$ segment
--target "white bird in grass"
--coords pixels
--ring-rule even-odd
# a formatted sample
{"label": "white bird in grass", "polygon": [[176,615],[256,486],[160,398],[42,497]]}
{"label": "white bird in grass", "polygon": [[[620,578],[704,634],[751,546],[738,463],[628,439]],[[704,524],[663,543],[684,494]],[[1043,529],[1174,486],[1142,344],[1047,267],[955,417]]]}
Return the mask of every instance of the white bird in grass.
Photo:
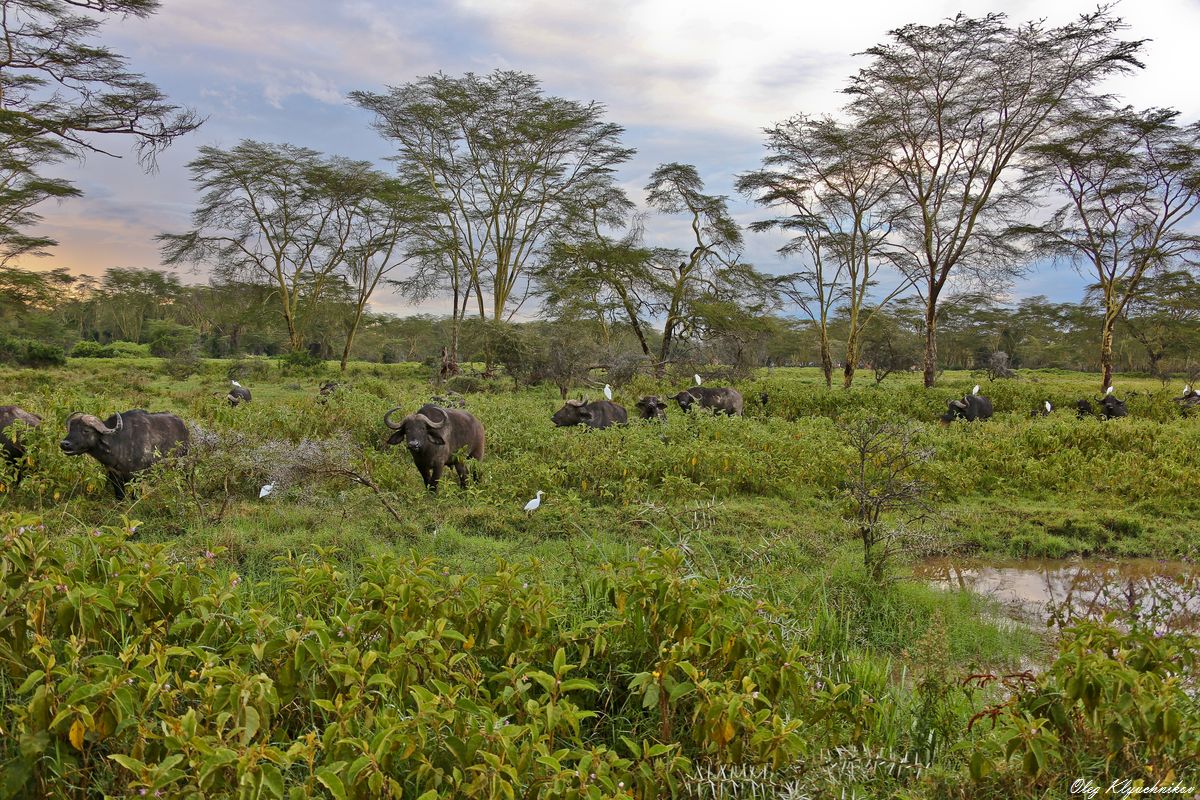
{"label": "white bird in grass", "polygon": [[972,391],[972,395],[978,395],[978,394],[980,390],[980,385],[975,385]]}
{"label": "white bird in grass", "polygon": [[241,387],[241,385],[238,381],[234,380],[231,380],[230,382],[232,386],[237,387]]}
{"label": "white bird in grass", "polygon": [[608,384],[605,384],[603,391],[606,399],[612,401],[613,395],[611,388]]}
{"label": "white bird in grass", "polygon": [[1049,401],[1045,401],[1044,403],[1045,409],[1047,414],[1052,412],[1052,406]]}
{"label": "white bird in grass", "polygon": [[1107,396],[1112,394],[1114,390],[1114,386],[1110,385],[1105,392],[1106,397]]}
{"label": "white bird in grass", "polygon": [[270,495],[274,490],[273,484],[267,484],[261,487],[259,495],[259,499],[262,499]]}
{"label": "white bird in grass", "polygon": [[698,387],[702,384],[702,380],[700,375],[695,373],[694,377],[695,383]]}
{"label": "white bird in grass", "polygon": [[1192,387],[1189,385],[1185,385],[1183,392],[1183,396],[1186,397],[1192,392]]}
{"label": "white bird in grass", "polygon": [[524,510],[527,514],[531,514],[540,506],[542,497],[544,493],[542,490],[537,491],[536,497],[525,504]]}

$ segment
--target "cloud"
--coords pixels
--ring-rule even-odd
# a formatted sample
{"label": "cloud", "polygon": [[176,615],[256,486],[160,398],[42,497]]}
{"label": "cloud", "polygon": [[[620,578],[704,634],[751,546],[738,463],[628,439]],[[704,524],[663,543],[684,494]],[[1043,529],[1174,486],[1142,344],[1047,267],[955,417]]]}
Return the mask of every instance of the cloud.
{"label": "cloud", "polygon": [[[156,233],[184,228],[196,197],[184,166],[201,144],[229,146],[245,136],[378,161],[391,149],[369,129],[369,116],[346,102],[347,91],[403,84],[425,74],[518,69],[538,75],[548,93],[607,105],[609,119],[626,127],[626,142],[639,150],[618,177],[636,199],[655,165],[670,160],[696,164],[711,192],[731,194],[735,174],[756,167],[762,154],[761,128],[797,113],[834,113],[846,99],[838,92],[863,61],[853,55],[886,38],[888,30],[910,22],[933,24],[960,11],[974,16],[994,10],[995,0],[848,0],[837,4],[778,0],[620,0],[589,4],[548,0],[448,0],[438,3],[380,0],[170,0],[152,17],[106,26],[102,38],[178,102],[193,106],[209,118],[205,126],[166,152],[158,174],[145,176],[130,159],[91,158],[83,165],[65,164],[57,174],[78,182],[88,196],[44,209],[47,232],[63,242],[52,261],[96,273],[111,265],[157,265]],[[1146,47],[1147,70],[1110,84],[1136,106],[1175,105],[1189,122],[1200,114],[1200,96],[1190,85],[1198,60],[1192,34],[1200,28],[1200,5],[1191,0],[1120,4],[1115,10],[1132,24],[1129,37],[1153,39]],[[1061,24],[1092,7],[1072,0],[1007,0],[1003,5],[1013,21],[1046,16],[1048,25]],[[746,259],[777,271],[795,269],[775,254],[781,238],[747,233]],[[1067,270],[1030,279],[1031,294],[1044,285],[1063,298],[1083,283]],[[680,245],[679,221],[651,216],[646,235],[657,244]],[[733,206],[740,221],[760,218],[759,211],[735,196]],[[400,311],[399,300],[388,296],[379,306]]]}

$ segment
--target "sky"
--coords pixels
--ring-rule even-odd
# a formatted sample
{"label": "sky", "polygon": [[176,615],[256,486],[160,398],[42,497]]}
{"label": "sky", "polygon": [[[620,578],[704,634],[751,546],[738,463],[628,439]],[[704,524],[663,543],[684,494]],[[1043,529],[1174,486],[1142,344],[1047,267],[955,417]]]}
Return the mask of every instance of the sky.
{"label": "sky", "polygon": [[[736,175],[759,166],[763,151],[762,128],[798,113],[835,113],[846,99],[839,91],[866,59],[853,55],[885,39],[888,31],[910,22],[934,24],[959,12],[977,16],[1000,10],[1014,22],[1038,18],[1057,26],[1095,8],[1094,3],[1064,1],[843,0],[835,3],[800,0],[441,0],[163,0],[161,11],[148,19],[115,21],[104,26],[102,38],[179,104],[193,108],[208,121],[161,156],[156,173],[144,174],[131,152],[119,159],[97,156],[60,166],[58,173],[84,190],[83,198],[43,207],[42,231],[61,242],[51,256],[22,263],[37,270],[59,267],[97,275],[109,267],[159,267],[157,233],[186,231],[196,198],[185,167],[201,145],[231,147],[244,138],[306,146],[322,152],[375,161],[384,169],[390,146],[370,128],[371,116],[345,100],[352,90],[381,91],[439,71],[451,75],[508,68],[533,73],[548,94],[604,104],[608,119],[627,129],[623,141],[638,152],[619,172],[619,180],[640,205],[648,176],[657,165],[671,161],[695,164],[710,192],[729,195],[736,218],[745,225],[765,215],[733,191]],[[1200,62],[1194,36],[1200,29],[1200,0],[1123,0],[1114,9],[1129,25],[1125,38],[1145,39],[1145,69],[1105,86],[1135,106],[1175,106],[1187,123],[1200,117],[1200,94],[1194,83]],[[1079,301],[1085,281],[1068,267],[1041,267],[1013,285],[1011,298],[1042,294],[1058,301]],[[744,259],[771,273],[797,269],[774,252],[782,241],[772,235],[748,233]],[[647,240],[654,245],[680,246],[678,225],[654,216],[647,222]],[[373,304],[374,310],[404,314],[438,309],[408,305],[384,291]],[[184,273],[187,282],[204,280],[203,274]]]}

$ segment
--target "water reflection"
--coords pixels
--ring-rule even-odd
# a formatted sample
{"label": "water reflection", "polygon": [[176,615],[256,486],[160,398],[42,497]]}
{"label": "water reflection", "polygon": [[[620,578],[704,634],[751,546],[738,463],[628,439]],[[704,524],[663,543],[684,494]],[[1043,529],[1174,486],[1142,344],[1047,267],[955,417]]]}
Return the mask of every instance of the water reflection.
{"label": "water reflection", "polygon": [[1195,565],[1150,559],[1106,560],[1053,560],[970,561],[940,557],[915,566],[915,576],[943,588],[968,590],[991,597],[1006,605],[1016,617],[1027,621],[1065,623],[1080,619],[1099,618],[1109,611],[1119,611],[1136,622],[1162,632],[1200,631],[1200,570]]}

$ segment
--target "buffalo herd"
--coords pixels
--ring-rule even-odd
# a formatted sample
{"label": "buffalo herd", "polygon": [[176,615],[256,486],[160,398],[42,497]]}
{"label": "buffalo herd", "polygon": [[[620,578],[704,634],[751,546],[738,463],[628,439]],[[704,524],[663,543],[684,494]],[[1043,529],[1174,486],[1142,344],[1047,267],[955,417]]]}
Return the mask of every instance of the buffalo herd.
{"label": "buffalo herd", "polygon": [[[67,431],[59,446],[67,456],[89,455],[103,466],[110,486],[118,500],[125,498],[127,485],[133,477],[164,458],[187,455],[190,431],[184,421],[174,414],[131,410],[111,415],[105,420],[78,411],[67,417]],[[460,487],[466,488],[468,473],[478,481],[477,465],[485,456],[485,430],[478,419],[465,410],[462,396],[438,397],[396,423],[393,419],[401,407],[392,408],[382,420],[392,432],[386,443],[391,446],[403,445],[410,453],[427,489],[435,493],[446,466],[454,468]],[[550,419],[556,427],[583,426],[597,430],[629,423],[626,408],[610,400],[580,400],[568,400]],[[42,419],[16,406],[0,406],[0,459],[16,469],[16,480],[20,482],[25,451],[21,427],[39,428]],[[672,398],[685,414],[697,408],[729,416],[743,415],[743,397],[735,388],[698,386],[680,392]],[[993,403],[975,387],[971,394],[950,401],[941,421],[944,425],[959,420],[974,422],[989,419],[993,414]],[[1128,414],[1125,402],[1116,398],[1111,389],[1098,401],[1078,400],[1076,414],[1081,417],[1120,418]],[[666,421],[667,402],[655,395],[642,397],[636,404],[637,418],[644,421]],[[234,381],[226,399],[234,407],[251,401],[251,392]],[[1200,404],[1200,393],[1187,386],[1182,396],[1175,399],[1185,414]],[[319,388],[319,401],[326,402],[343,386],[329,381]],[[1047,416],[1055,410],[1048,400],[1035,407],[1031,416]],[[759,399],[765,409],[769,398],[763,392]]]}

